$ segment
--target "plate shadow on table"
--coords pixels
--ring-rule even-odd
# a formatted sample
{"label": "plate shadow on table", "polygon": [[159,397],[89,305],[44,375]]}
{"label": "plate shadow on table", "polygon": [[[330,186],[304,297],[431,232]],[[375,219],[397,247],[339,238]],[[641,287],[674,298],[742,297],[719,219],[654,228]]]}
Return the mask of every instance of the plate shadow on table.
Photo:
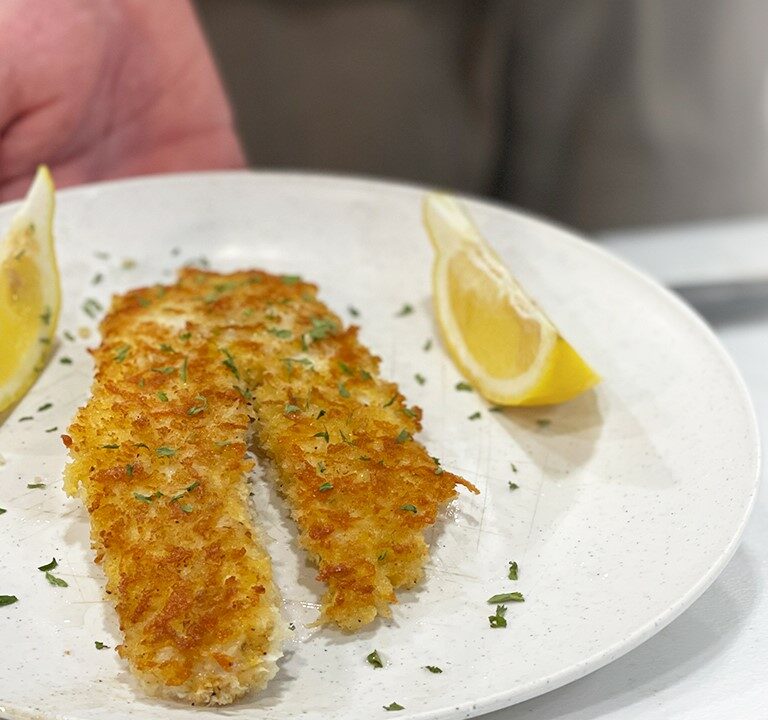
{"label": "plate shadow on table", "polygon": [[716,328],[728,325],[761,321],[768,318],[768,281],[749,281],[729,283],[714,283],[672,288],[686,303],[690,305],[711,325]]}
{"label": "plate shadow on table", "polygon": [[[668,626],[637,648],[602,668],[565,686],[507,709],[483,716],[486,720],[589,720],[616,713],[649,696],[658,696],[688,674],[716,658],[730,644],[749,618],[755,603],[762,591],[756,566],[760,561],[743,547],[738,550],[719,578],[690,608]],[[657,717],[667,717],[660,705]],[[738,590],[745,587],[754,588],[747,591]]]}

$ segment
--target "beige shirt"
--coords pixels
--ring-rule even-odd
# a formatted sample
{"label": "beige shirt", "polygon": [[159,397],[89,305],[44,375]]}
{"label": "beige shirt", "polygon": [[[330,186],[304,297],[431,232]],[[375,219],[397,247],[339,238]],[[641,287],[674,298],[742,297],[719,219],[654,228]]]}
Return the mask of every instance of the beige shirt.
{"label": "beige shirt", "polygon": [[768,2],[731,0],[198,0],[198,5],[231,92],[250,161],[257,167],[288,167],[358,173],[411,180],[474,193],[495,196],[585,230],[768,212],[768,129],[766,125],[768,66]]}

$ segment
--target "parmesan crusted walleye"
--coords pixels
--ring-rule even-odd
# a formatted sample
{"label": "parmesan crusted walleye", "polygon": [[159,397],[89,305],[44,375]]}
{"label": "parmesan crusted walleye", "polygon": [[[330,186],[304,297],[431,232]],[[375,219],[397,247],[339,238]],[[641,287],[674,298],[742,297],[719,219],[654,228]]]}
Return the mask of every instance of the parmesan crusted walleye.
{"label": "parmesan crusted walleye", "polygon": [[103,344],[94,352],[96,374],[90,401],[78,413],[64,439],[74,461],[66,468],[65,485],[68,494],[80,492],[90,514],[92,543],[107,578],[107,592],[114,602],[125,639],[118,649],[149,693],[201,704],[225,704],[266,683],[276,672],[284,630],[268,557],[250,521],[246,477],[254,464],[245,457],[251,423],[246,402],[233,385],[232,370],[225,365],[207,305],[185,290],[158,288],[138,291],[116,298],[102,325]]}

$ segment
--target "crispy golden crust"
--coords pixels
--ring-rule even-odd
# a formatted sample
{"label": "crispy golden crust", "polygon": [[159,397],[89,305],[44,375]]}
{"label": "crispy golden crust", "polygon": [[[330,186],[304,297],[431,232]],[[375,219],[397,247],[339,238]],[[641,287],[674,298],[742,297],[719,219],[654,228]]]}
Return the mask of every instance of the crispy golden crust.
{"label": "crispy golden crust", "polygon": [[381,615],[389,616],[397,587],[410,587],[421,578],[427,551],[422,531],[434,522],[440,506],[454,497],[457,483],[477,491],[463,479],[441,470],[413,436],[420,428],[421,409],[407,408],[396,384],[378,378],[379,359],[359,343],[355,326],[344,330],[340,319],[316,298],[317,287],[294,278],[281,278],[257,272],[223,275],[183,271],[178,287],[198,294],[209,318],[220,327],[219,342],[229,353],[252,398],[256,421],[256,444],[261,455],[273,465],[277,481],[300,531],[300,542],[320,568],[318,577],[329,586],[323,600],[321,619],[351,631]]}
{"label": "crispy golden crust", "polygon": [[246,477],[253,465],[245,456],[249,427],[248,407],[235,387],[204,313],[197,313],[190,298],[170,292],[166,303],[155,289],[134,292],[116,299],[102,325],[103,343],[94,353],[96,372],[91,401],[79,411],[64,439],[74,461],[66,468],[66,490],[73,495],[79,488],[90,515],[93,545],[107,578],[107,592],[115,603],[125,640],[118,649],[150,693],[197,703],[224,704],[265,683],[274,675],[283,631],[269,560],[250,523]]}

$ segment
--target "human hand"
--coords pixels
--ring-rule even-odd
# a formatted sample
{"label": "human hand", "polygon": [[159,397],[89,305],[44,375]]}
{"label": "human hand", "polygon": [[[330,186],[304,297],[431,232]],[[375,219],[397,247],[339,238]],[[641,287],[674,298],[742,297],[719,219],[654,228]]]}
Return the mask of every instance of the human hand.
{"label": "human hand", "polygon": [[232,115],[203,36],[187,0],[4,0],[0,5],[0,201],[22,196],[39,162],[49,164],[58,186],[139,174],[172,171],[242,167],[245,160],[233,127]]}

